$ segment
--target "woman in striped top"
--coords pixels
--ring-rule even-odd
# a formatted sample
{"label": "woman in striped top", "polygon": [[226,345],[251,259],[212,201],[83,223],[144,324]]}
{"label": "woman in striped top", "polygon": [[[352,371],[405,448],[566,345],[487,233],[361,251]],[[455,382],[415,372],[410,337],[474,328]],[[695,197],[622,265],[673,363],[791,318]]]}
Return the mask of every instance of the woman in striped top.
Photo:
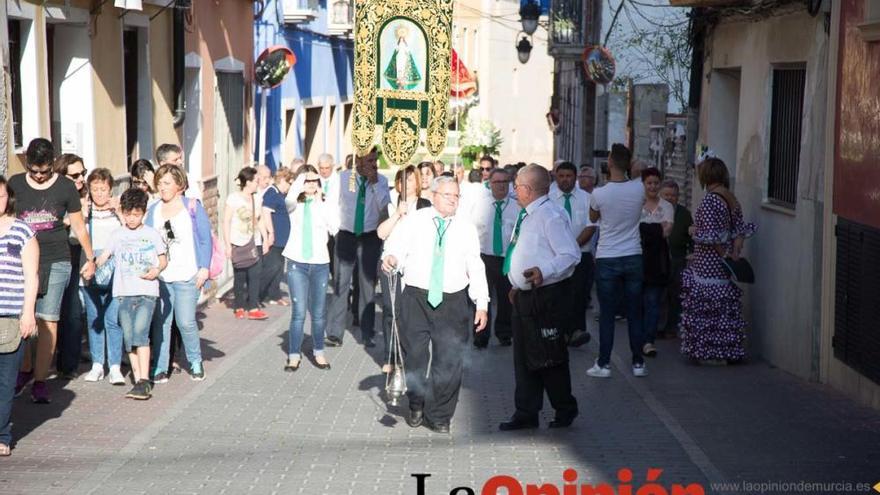
{"label": "woman in striped top", "polygon": [[[17,320],[21,339],[26,339],[36,334],[35,303],[36,302],[39,250],[34,233],[28,225],[15,217],[14,200],[13,194],[4,177],[0,176],[0,318],[4,327]],[[18,371],[25,348],[24,342],[3,345],[6,338],[0,338],[0,456],[9,456],[12,442],[10,418]]]}
{"label": "woman in striped top", "polygon": [[329,369],[330,365],[323,354],[324,340],[326,289],[329,277],[329,252],[327,246],[329,236],[335,234],[339,226],[334,222],[331,208],[324,200],[320,185],[320,177],[314,167],[307,164],[301,172],[305,177],[303,187],[291,216],[291,225],[290,234],[282,254],[287,260],[287,275],[292,301],[292,315],[289,332],[289,354],[285,371],[296,371],[300,366],[304,323],[307,310],[311,313],[314,359],[318,369]]}

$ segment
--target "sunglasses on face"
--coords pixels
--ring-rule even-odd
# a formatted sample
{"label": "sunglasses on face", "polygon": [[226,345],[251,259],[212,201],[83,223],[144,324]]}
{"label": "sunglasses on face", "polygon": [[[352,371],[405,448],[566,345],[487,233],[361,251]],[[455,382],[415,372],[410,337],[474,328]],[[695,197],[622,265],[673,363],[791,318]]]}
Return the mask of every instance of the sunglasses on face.
{"label": "sunglasses on face", "polygon": [[51,168],[48,168],[44,169],[40,169],[42,170],[34,169],[28,169],[28,173],[33,176],[50,176],[54,173],[53,172]]}
{"label": "sunglasses on face", "polygon": [[85,172],[78,172],[80,173],[68,174],[67,173],[67,177],[75,181],[85,176]]}
{"label": "sunglasses on face", "polygon": [[494,168],[492,167],[480,167],[480,170],[483,171],[490,171]]}
{"label": "sunglasses on face", "polygon": [[320,179],[306,179],[305,178],[304,183],[316,183],[316,184],[320,183]]}
{"label": "sunglasses on face", "polygon": [[164,224],[164,228],[166,235],[167,239],[170,241],[175,239],[175,236],[170,220],[166,220]]}

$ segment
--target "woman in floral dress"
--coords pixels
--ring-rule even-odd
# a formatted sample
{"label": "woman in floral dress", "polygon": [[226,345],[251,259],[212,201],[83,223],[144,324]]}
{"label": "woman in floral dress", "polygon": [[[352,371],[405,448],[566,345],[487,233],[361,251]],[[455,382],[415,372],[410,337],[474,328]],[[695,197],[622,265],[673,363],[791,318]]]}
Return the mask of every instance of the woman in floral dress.
{"label": "woman in floral dress", "polygon": [[740,256],[744,239],[753,235],[756,227],[743,221],[742,210],[733,193],[729,191],[729,178],[726,166],[719,158],[708,158],[698,166],[698,175],[701,185],[708,191],[696,212],[693,238],[695,246],[693,257],[682,275],[683,312],[681,321],[682,331],[681,353],[703,364],[723,364],[741,361],[745,356],[744,343],[746,322],[742,319],[741,308],[742,290],[731,280],[722,260],[727,255],[736,259]]}

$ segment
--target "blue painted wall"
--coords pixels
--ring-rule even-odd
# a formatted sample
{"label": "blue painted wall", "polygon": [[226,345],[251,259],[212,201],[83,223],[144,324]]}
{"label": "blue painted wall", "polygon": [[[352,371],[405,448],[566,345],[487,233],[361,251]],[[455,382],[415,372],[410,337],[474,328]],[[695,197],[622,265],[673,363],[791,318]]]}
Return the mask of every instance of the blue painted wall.
{"label": "blue painted wall", "polygon": [[[305,114],[305,106],[314,106],[327,97],[331,105],[351,101],[353,97],[353,41],[327,35],[328,12],[326,0],[319,0],[316,18],[308,23],[284,24],[282,0],[266,0],[264,10],[259,17],[255,16],[255,60],[265,48],[275,45],[285,45],[293,51],[297,60],[293,70],[279,87],[271,90],[267,96],[267,134],[266,157],[259,157],[259,144],[255,145],[254,158],[256,162],[265,163],[274,169],[282,165],[283,135],[285,127],[285,109],[295,108],[296,149],[298,155],[302,155],[304,137],[300,132]],[[255,114],[257,118],[256,143],[261,143],[260,126],[262,88],[256,87],[254,98]],[[340,153],[335,149],[327,149],[338,159]],[[335,136],[336,129],[331,129],[331,133]]]}

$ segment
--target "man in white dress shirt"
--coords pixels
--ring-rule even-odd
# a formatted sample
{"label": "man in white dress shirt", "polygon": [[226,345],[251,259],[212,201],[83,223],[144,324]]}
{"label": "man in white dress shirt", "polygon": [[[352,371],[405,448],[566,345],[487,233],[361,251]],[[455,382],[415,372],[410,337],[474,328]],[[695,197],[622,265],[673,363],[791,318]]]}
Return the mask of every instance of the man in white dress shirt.
{"label": "man in white dress shirt", "polygon": [[[508,296],[511,286],[509,280],[502,272],[505,256],[515,224],[521,209],[517,202],[509,196],[510,179],[507,171],[497,168],[492,170],[488,180],[490,187],[490,194],[483,195],[475,205],[472,214],[472,219],[479,233],[481,257],[485,264],[491,302],[490,309],[490,328],[502,346],[510,346],[512,336],[510,320],[512,309]],[[487,348],[491,334],[489,330],[474,335],[474,346],[478,348]]]}
{"label": "man in white dress shirt", "polygon": [[499,428],[504,431],[538,427],[538,414],[543,406],[543,397],[545,390],[555,413],[555,419],[548,425],[552,428],[568,427],[578,414],[577,402],[572,393],[567,351],[562,330],[570,314],[570,279],[581,256],[564,209],[558,206],[548,197],[550,178],[548,171],[541,166],[532,164],[522,169],[514,180],[518,203],[525,211],[515,226],[505,264],[505,270],[513,288],[510,294],[513,306],[512,322],[515,381],[515,412],[509,421],[500,424]]}
{"label": "man in white dress shirt", "polygon": [[487,325],[489,296],[477,230],[467,217],[455,215],[459,200],[459,186],[453,177],[440,176],[432,182],[433,207],[421,209],[409,214],[392,233],[386,244],[382,268],[389,272],[396,268],[402,271],[405,287],[397,303],[401,343],[405,357],[410,415],[406,421],[412,427],[425,426],[438,433],[447,433],[457,403],[463,368],[463,358],[472,329],[481,332]]}
{"label": "man in white dress shirt", "polygon": [[[332,215],[332,219],[338,223],[339,216],[338,207],[339,183],[339,175],[336,171],[334,157],[330,154],[325,153],[319,156],[317,162],[317,167],[321,182],[321,187],[324,194],[324,203],[330,207],[328,214]],[[328,251],[330,254],[330,271],[332,275],[335,266],[334,258],[335,244],[335,236],[330,236],[328,240]]]}
{"label": "man in white dress shirt", "polygon": [[554,202],[565,210],[571,222],[571,228],[581,252],[580,260],[572,277],[571,301],[573,316],[572,324],[566,329],[569,333],[569,346],[578,347],[590,341],[590,335],[587,331],[586,320],[587,303],[589,299],[587,280],[592,278],[593,265],[592,248],[592,239],[597,227],[589,220],[589,194],[583,190],[577,187],[577,169],[573,163],[565,161],[557,165],[555,177],[556,188],[551,191],[550,195]]}
{"label": "man in white dress shirt", "polygon": [[389,189],[387,179],[378,173],[376,148],[356,160],[355,170],[346,170],[339,174],[339,186],[338,203],[340,226],[336,239],[334,259],[333,292],[330,296],[328,305],[326,345],[334,347],[341,346],[345,328],[348,299],[355,266],[357,264],[359,290],[358,299],[358,313],[363,342],[366,347],[374,347],[375,288],[382,243],[376,232],[378,224],[387,217],[387,206],[390,202]]}

